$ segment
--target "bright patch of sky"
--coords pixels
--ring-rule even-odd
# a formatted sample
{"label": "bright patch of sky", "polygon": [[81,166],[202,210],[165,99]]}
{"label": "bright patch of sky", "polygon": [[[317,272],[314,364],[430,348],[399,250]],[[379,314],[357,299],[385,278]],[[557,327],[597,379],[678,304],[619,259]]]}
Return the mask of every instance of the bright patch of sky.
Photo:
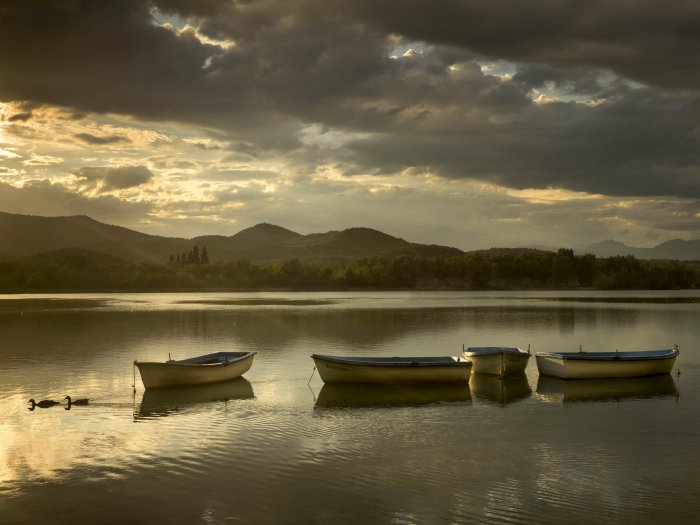
{"label": "bright patch of sky", "polygon": [[400,38],[391,38],[391,45],[387,52],[387,56],[392,59],[398,59],[402,57],[407,57],[418,54],[426,55],[432,50],[432,46],[424,42],[418,41],[407,42]]}
{"label": "bright patch of sky", "polygon": [[298,132],[298,136],[301,142],[307,146],[311,146],[335,149],[340,148],[347,143],[354,140],[359,140],[370,137],[370,133],[350,133],[328,128],[328,127],[317,124],[312,124],[305,127]]}
{"label": "bright patch of sky", "polygon": [[[193,36],[203,44],[220,48],[224,51],[234,48],[237,44],[232,40],[223,40],[210,37],[202,33],[199,28],[188,21],[177,16],[164,13],[156,8],[153,8],[151,12],[153,25],[166,29],[180,36],[185,34],[189,34]],[[208,67],[212,58],[211,56],[204,65]]]}
{"label": "bright patch of sky", "polygon": [[518,72],[517,65],[511,62],[505,61],[486,62],[477,60],[476,63],[480,66],[481,70],[484,75],[497,77],[503,80],[509,80]]}

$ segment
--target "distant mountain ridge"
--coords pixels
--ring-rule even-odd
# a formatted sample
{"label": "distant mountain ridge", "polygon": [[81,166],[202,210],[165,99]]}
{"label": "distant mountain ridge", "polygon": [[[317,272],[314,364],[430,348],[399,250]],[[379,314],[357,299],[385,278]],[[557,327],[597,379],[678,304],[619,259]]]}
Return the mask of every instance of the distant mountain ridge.
{"label": "distant mountain ridge", "polygon": [[[228,236],[218,235],[197,236],[192,239],[151,235],[118,226],[105,224],[84,215],[49,217],[12,214],[0,212],[0,261],[41,254],[50,257],[79,252],[90,257],[108,256],[116,261],[165,263],[170,256],[189,252],[193,246],[206,247],[211,262],[245,259],[255,263],[266,263],[296,258],[302,261],[335,264],[353,261],[365,257],[392,257],[400,255],[433,256],[451,256],[465,254],[462,250],[448,246],[417,244],[367,227],[355,227],[344,230],[304,235],[270,223],[261,223]],[[578,253],[591,253],[599,257],[632,255],[639,259],[670,259],[700,261],[700,241],[671,240],[652,248],[633,248],[616,241],[608,240],[591,245]],[[532,248],[493,248],[469,253],[489,255],[532,251]],[[538,247],[535,251],[556,251]]]}
{"label": "distant mountain ridge", "polygon": [[211,262],[244,259],[259,263],[296,258],[308,262],[337,263],[375,256],[394,256],[404,254],[425,255],[460,255],[463,251],[450,247],[412,243],[370,228],[352,228],[341,231],[303,235],[275,225],[264,223],[245,229],[231,236],[211,235],[201,236],[190,239],[149,235],[122,227],[105,224],[83,215],[64,217],[46,217],[11,214],[0,212],[0,258],[14,258],[38,254],[45,256],[55,251],[81,250],[85,253],[99,253],[130,262],[167,262],[170,256],[188,252],[195,245],[206,246]]}
{"label": "distant mountain ridge", "polygon": [[578,251],[581,253],[591,253],[599,257],[606,257],[631,255],[639,259],[661,259],[692,260],[700,260],[700,240],[687,240],[674,239],[663,243],[652,248],[642,248],[630,247],[618,241],[608,240],[592,244],[583,250]]}

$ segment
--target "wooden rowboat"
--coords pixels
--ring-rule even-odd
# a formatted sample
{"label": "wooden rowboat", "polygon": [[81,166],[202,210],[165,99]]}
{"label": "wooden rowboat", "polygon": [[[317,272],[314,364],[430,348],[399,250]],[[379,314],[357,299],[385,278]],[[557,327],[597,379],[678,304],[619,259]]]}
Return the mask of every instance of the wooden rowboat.
{"label": "wooden rowboat", "polygon": [[529,350],[511,347],[470,347],[463,351],[463,357],[471,361],[473,365],[472,372],[501,376],[513,376],[522,374],[526,367],[531,354]]}
{"label": "wooden rowboat", "polygon": [[668,374],[671,370],[679,352],[678,345],[671,349],[624,352],[568,352],[537,353],[536,358],[539,374],[567,379],[613,378],[647,376],[659,374]]}
{"label": "wooden rowboat", "polygon": [[193,385],[225,381],[239,377],[249,370],[252,365],[255,352],[219,352],[181,360],[169,360],[165,362],[133,362],[138,367],[145,389],[170,386]]}
{"label": "wooden rowboat", "polygon": [[312,356],[322,380],[329,383],[336,382],[359,383],[434,383],[468,381],[471,369],[472,363],[464,358],[451,356],[443,357],[345,357],[314,354]]}

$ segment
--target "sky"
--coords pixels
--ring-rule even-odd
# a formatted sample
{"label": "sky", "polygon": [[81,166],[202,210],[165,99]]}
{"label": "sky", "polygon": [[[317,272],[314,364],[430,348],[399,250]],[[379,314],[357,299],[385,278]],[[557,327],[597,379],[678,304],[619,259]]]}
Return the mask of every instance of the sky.
{"label": "sky", "polygon": [[632,246],[651,247],[673,238],[700,239],[700,3],[690,0],[591,0],[587,1],[539,0],[0,0],[0,212],[50,216],[86,214],[100,221],[158,235],[189,237],[206,234],[230,235],[264,221],[304,234],[364,226],[419,243],[450,245],[464,250],[526,246],[581,248],[611,238]]}

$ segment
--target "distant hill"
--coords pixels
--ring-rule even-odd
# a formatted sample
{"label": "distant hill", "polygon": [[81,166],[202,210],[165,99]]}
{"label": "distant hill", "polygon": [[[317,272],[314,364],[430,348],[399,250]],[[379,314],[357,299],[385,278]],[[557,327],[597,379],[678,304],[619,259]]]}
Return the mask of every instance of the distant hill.
{"label": "distant hill", "polygon": [[642,248],[630,247],[618,241],[608,240],[593,244],[581,251],[581,253],[591,253],[599,257],[607,257],[625,255],[632,255],[639,259],[666,259],[689,260],[700,260],[700,240],[693,240],[689,241],[674,239],[663,243],[653,248]]}
{"label": "distant hill", "polygon": [[9,255],[21,256],[50,251],[78,248],[94,252],[99,252],[122,259],[134,261],[157,260],[160,254],[178,250],[181,245],[184,250],[183,240],[148,235],[121,227],[101,223],[83,215],[62,217],[47,217],[0,213],[0,244],[3,248],[3,252]]}
{"label": "distant hill", "polygon": [[416,244],[369,228],[352,228],[341,231],[303,235],[275,225],[264,223],[243,230],[229,237],[218,235],[201,236],[190,239],[149,235],[125,228],[101,223],[87,216],[45,217],[0,213],[0,259],[4,260],[31,255],[41,254],[43,258],[49,257],[82,256],[93,260],[103,253],[106,257],[133,262],[167,262],[171,255],[187,253],[194,245],[206,246],[211,262],[239,259],[246,259],[260,263],[296,258],[306,262],[333,264],[365,257],[407,254],[429,256],[463,254],[461,250],[445,246]]}

